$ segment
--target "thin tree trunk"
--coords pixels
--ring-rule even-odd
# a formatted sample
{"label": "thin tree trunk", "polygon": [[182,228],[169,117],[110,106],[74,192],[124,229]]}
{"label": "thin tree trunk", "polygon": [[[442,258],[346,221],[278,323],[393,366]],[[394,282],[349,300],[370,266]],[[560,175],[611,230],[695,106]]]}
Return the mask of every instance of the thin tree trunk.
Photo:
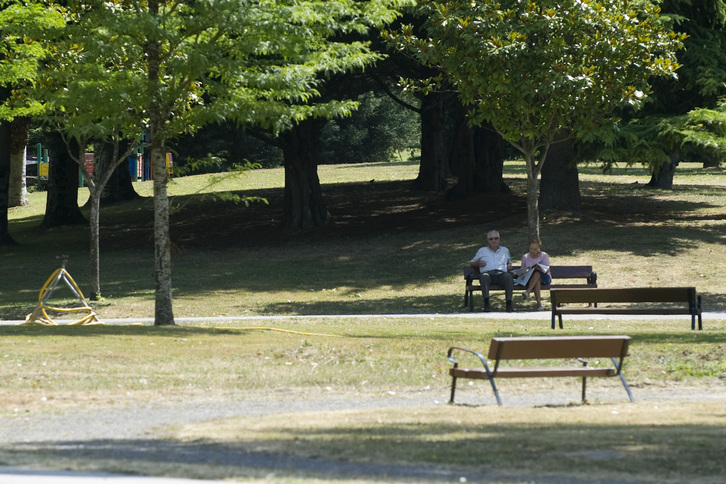
{"label": "thin tree trunk", "polygon": [[10,122],[0,122],[0,246],[13,245],[16,243],[9,234],[8,215],[9,201],[8,197],[10,173],[10,159],[9,155],[10,139]]}
{"label": "thin tree trunk", "polygon": [[[112,177],[119,162],[119,158],[124,154],[120,150],[126,150],[113,143],[98,143],[104,146],[103,156],[94,156],[93,177],[86,173],[87,184],[90,194],[89,198],[90,210],[90,276],[92,289],[91,300],[97,300],[101,298],[100,267],[100,214],[102,197],[108,182]],[[83,153],[79,151],[79,160],[83,158]]]}
{"label": "thin tree trunk", "polygon": [[527,213],[528,235],[529,241],[540,239],[539,193],[540,183],[539,177],[543,166],[546,159],[549,146],[542,148],[538,160],[535,156],[537,150],[533,142],[525,140],[522,144],[522,151],[526,162],[527,182]]}
{"label": "thin tree trunk", "polygon": [[528,211],[527,215],[528,231],[528,237],[530,241],[540,239],[539,212],[538,198],[539,186],[539,180],[537,176],[532,176],[528,171],[527,186],[527,203]]}
{"label": "thin tree trunk", "polygon": [[90,299],[94,301],[100,299],[101,295],[100,276],[100,196],[96,187],[90,191],[90,201],[91,205],[90,216],[90,276],[91,290]]}
{"label": "thin tree trunk", "polygon": [[30,119],[25,117],[16,117],[10,124],[10,174],[9,197],[9,206],[24,206],[28,204],[28,199],[26,183],[26,149],[29,137]]}
{"label": "thin tree trunk", "polygon": [[283,149],[285,172],[284,207],[282,226],[287,229],[297,230],[317,227],[329,223],[331,218],[324,201],[317,170],[319,136],[323,124],[320,120],[308,119],[298,123],[289,131],[280,136],[280,141]]}
{"label": "thin tree trunk", "polygon": [[168,174],[166,167],[165,152],[164,148],[157,136],[152,131],[151,138],[151,151],[153,175],[154,199],[154,228],[155,262],[155,319],[154,326],[175,325],[173,313],[172,298],[171,262],[170,213],[170,206],[167,192]]}

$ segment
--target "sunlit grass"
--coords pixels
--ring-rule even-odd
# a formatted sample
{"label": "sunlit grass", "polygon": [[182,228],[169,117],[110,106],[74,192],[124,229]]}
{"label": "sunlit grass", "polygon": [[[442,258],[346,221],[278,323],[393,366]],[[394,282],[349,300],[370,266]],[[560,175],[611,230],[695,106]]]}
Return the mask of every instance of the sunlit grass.
{"label": "sunlit grass", "polygon": [[[456,399],[468,405],[447,406],[450,381],[445,351],[452,345],[484,350],[491,337],[499,335],[551,335],[546,321],[469,318],[373,317],[258,320],[165,328],[142,326],[45,327],[29,326],[4,327],[0,337],[0,418],[32,421],[42,415],[132,405],[169,405],[205,402],[208,406],[238,401],[271,402],[325,401],[374,402],[376,410],[307,411],[303,413],[262,415],[193,423],[163,430],[163,443],[186,453],[213,451],[238,456],[259,451],[270,457],[281,456],[374,466],[406,466],[443,473],[456,468],[459,476],[475,482],[495,468],[503,481],[552,476],[552,480],[637,480],[641,482],[687,481],[722,477],[725,420],[721,398],[709,403],[709,395],[725,391],[720,376],[726,373],[725,321],[713,322],[706,332],[690,332],[680,320],[618,321],[574,321],[557,334],[630,334],[634,340],[624,370],[638,403],[630,404],[618,379],[591,379],[588,384],[589,405],[579,405],[579,381],[572,379],[499,381],[499,390],[506,406],[497,408],[488,382],[460,383]],[[90,442],[83,453],[67,454],[39,443],[0,448],[0,461],[4,464],[216,479],[265,479],[272,482],[306,482],[317,479],[364,482],[399,481],[384,475],[356,477],[323,468],[305,477],[293,469],[237,465],[168,460],[165,453],[146,452],[144,458],[126,459],[123,452],[99,455],[93,451],[103,444]],[[665,396],[669,390],[690,391],[692,400],[660,402],[643,396],[657,389]],[[112,445],[149,448],[162,444],[152,439],[134,443],[120,441]],[[387,399],[416,399],[416,406],[387,405]]]}

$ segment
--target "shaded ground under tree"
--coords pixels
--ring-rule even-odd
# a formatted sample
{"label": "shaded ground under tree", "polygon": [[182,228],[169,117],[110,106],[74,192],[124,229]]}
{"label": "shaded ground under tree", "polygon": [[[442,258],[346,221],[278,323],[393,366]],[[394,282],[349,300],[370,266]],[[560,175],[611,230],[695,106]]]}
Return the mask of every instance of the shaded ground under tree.
{"label": "shaded ground under tree", "polygon": [[[171,231],[173,250],[178,252],[243,247],[283,246],[289,243],[314,243],[332,238],[349,241],[352,247],[361,239],[408,233],[434,232],[438,230],[471,227],[471,235],[464,243],[485,239],[482,231],[494,228],[506,232],[526,229],[526,199],[522,180],[506,179],[512,186],[512,194],[480,194],[457,200],[447,200],[446,195],[410,189],[410,181],[369,181],[361,183],[322,184],[322,191],[333,222],[310,230],[289,231],[280,228],[284,210],[284,192],[282,188],[247,191],[237,193],[244,196],[259,196],[268,199],[269,205],[254,202],[248,207],[241,203],[205,196],[193,201],[178,196],[172,200]],[[652,196],[654,191],[636,183],[630,195],[613,197],[583,197],[581,210],[548,211],[547,225],[590,223],[595,220],[614,225],[652,223],[665,223],[694,207],[684,202],[665,203]],[[134,249],[150,250],[153,243],[152,198],[141,198],[137,200],[110,205],[101,217],[103,250]]]}
{"label": "shaded ground under tree", "polygon": [[[323,185],[323,194],[332,217],[332,223],[312,229],[293,232],[281,229],[280,224],[283,216],[284,198],[282,189],[258,190],[239,194],[249,196],[260,196],[268,199],[269,205],[255,203],[248,207],[229,201],[213,201],[210,197],[199,203],[184,204],[182,200],[177,200],[183,208],[171,215],[171,230],[173,243],[177,250],[282,244],[292,240],[315,240],[319,238],[338,237],[350,238],[353,245],[356,238],[426,229],[432,230],[465,226],[475,226],[489,222],[499,227],[525,224],[526,203],[523,197],[512,195],[479,195],[456,201],[446,201],[444,194],[410,190],[410,181],[384,182],[373,181],[361,184]],[[104,244],[105,249],[124,247],[151,246],[151,214],[144,210],[135,212],[137,218],[126,218],[121,222],[111,215],[102,217]],[[150,199],[141,202],[151,204]]]}

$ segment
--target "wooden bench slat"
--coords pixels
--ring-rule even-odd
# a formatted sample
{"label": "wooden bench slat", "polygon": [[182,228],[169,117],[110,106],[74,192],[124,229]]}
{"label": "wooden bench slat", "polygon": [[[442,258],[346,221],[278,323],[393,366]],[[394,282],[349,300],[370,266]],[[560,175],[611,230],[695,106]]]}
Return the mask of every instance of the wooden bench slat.
{"label": "wooden bench slat", "polygon": [[[553,377],[605,377],[616,376],[617,372],[614,368],[584,367],[523,367],[521,368],[511,367],[500,368],[492,374],[494,378],[530,378]],[[481,369],[458,368],[450,370],[450,375],[461,378],[474,379],[481,379],[485,380],[489,379],[485,370]]]}
{"label": "wooden bench slat", "polygon": [[557,294],[557,303],[623,303],[662,302],[686,302],[695,301],[696,291],[694,287],[646,287],[644,288],[592,288],[592,290],[582,290],[572,291],[567,288],[561,288]]}
{"label": "wooden bench slat", "polygon": [[672,315],[691,314],[690,308],[629,308],[599,307],[596,312],[592,308],[586,307],[579,308],[567,307],[565,308],[559,308],[557,312],[559,314],[591,314],[595,313],[600,314],[616,314],[625,315],[629,314],[636,315],[645,315],[649,314],[658,315]]}
{"label": "wooden bench slat", "polygon": [[627,353],[630,338],[622,336],[600,336],[596,337],[584,336],[574,336],[570,337],[553,337],[547,339],[547,344],[542,344],[542,338],[534,337],[504,338],[493,338],[491,342],[488,357],[492,360],[573,358],[606,357],[621,357],[622,352]]}

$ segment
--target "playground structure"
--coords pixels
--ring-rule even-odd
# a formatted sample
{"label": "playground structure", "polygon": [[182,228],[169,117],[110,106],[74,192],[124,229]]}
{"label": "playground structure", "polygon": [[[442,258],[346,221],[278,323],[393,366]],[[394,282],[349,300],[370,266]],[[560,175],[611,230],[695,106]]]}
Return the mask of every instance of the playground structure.
{"label": "playground structure", "polygon": [[[49,172],[50,160],[48,150],[39,143],[36,146],[36,153],[35,157],[26,157],[26,186],[35,186],[38,190],[42,190],[47,187]],[[153,173],[150,154],[148,150],[141,149],[129,156],[128,161],[128,166],[132,182],[141,181],[153,180]],[[92,175],[94,171],[94,157],[93,153],[85,153],[85,163],[87,171]],[[172,153],[166,152],[166,164],[169,171],[173,168],[173,158]],[[84,178],[82,170],[79,169],[79,187],[84,187]]]}

